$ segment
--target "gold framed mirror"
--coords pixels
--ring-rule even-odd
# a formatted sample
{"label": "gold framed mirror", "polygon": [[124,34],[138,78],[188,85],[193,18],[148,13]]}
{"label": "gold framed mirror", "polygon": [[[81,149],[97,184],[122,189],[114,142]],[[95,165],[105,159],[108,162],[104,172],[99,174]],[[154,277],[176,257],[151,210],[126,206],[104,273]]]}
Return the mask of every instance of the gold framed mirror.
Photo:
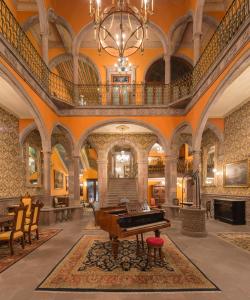
{"label": "gold framed mirror", "polygon": [[217,172],[217,146],[216,144],[210,145],[212,144],[205,146],[203,149],[203,185],[206,186],[216,186],[217,182],[216,174]]}
{"label": "gold framed mirror", "polygon": [[40,187],[41,185],[41,159],[40,150],[39,148],[35,146],[30,144],[26,144],[26,185],[29,187]]}

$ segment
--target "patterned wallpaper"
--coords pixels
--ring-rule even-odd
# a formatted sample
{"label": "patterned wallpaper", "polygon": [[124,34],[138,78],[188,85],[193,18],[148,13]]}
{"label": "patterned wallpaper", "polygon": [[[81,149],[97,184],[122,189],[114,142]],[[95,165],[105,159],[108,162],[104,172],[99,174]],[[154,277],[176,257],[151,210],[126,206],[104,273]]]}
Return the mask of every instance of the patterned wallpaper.
{"label": "patterned wallpaper", "polygon": [[21,150],[19,142],[19,125],[18,118],[11,114],[6,112],[0,106],[0,198],[5,197],[12,197],[19,196],[25,192],[25,173],[24,164],[22,160],[21,154]]}
{"label": "patterned wallpaper", "polygon": [[[39,188],[30,188],[26,187],[25,158],[25,148],[21,149],[19,142],[19,122],[18,118],[11,114],[6,111],[0,107],[0,198],[18,197],[28,192],[32,195],[41,194],[43,189]],[[28,138],[31,144],[41,146],[40,136],[38,131],[35,130],[30,134]]]}
{"label": "patterned wallpaper", "polygon": [[[202,187],[202,192],[208,194],[223,194],[243,196],[250,196],[250,188],[233,188],[223,187],[223,166],[225,163],[229,163],[245,159],[249,157],[250,159],[250,101],[249,101],[241,107],[225,118],[225,125],[224,140],[223,144],[219,145],[217,160],[217,170],[221,173],[217,177],[217,185],[213,187]],[[214,144],[219,141],[214,134],[210,130],[206,130],[203,135],[202,144],[203,147],[209,144]]]}

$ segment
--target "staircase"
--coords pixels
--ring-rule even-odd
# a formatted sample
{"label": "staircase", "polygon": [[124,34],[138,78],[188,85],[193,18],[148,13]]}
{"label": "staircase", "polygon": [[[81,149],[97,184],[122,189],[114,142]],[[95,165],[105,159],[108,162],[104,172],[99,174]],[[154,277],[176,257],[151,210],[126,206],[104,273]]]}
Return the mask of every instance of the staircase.
{"label": "staircase", "polygon": [[109,178],[109,183],[107,197],[107,206],[116,206],[120,204],[120,200],[126,197],[129,201],[129,203],[137,203],[138,201],[137,189],[136,182],[137,179],[133,178],[111,178],[110,180]]}

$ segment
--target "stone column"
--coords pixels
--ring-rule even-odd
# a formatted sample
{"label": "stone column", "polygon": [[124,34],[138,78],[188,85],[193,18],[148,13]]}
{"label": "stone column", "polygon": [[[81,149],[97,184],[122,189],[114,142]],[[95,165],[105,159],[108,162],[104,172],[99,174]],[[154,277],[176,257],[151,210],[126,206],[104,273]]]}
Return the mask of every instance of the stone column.
{"label": "stone column", "polygon": [[[201,176],[200,172],[201,160],[201,151],[199,150],[194,150],[192,154],[193,156],[193,172],[199,171],[199,175],[200,183],[201,185]],[[193,189],[193,205],[196,206],[198,205],[196,197],[196,188],[194,184]]]}
{"label": "stone column", "polygon": [[79,178],[80,172],[80,157],[78,156],[74,156],[73,159],[73,164],[74,182],[74,201],[79,202],[80,200],[80,182]]}
{"label": "stone column", "polygon": [[164,54],[165,68],[165,84],[169,84],[171,81],[171,55],[169,54]]}
{"label": "stone column", "polygon": [[165,162],[165,198],[166,204],[173,204],[172,202],[175,197],[176,199],[177,185],[177,158],[174,156],[167,156]]}
{"label": "stone column", "polygon": [[79,104],[80,97],[79,92],[78,86],[79,82],[79,55],[75,55],[77,54],[73,55],[73,75],[74,91],[74,100],[76,104]]}
{"label": "stone column", "polygon": [[52,204],[50,200],[51,194],[51,152],[49,151],[44,151],[43,154],[43,181],[45,197],[45,202],[46,200],[45,206],[51,206]]}
{"label": "stone column", "polygon": [[194,172],[198,170],[200,171],[201,159],[201,150],[195,150],[192,152],[193,158],[193,170]]}
{"label": "stone column", "polygon": [[107,171],[108,165],[107,157],[103,151],[99,151],[98,154],[98,158],[97,162],[98,168],[98,187],[99,199],[100,207],[101,207],[105,206],[106,202],[107,193],[108,185]]}
{"label": "stone column", "polygon": [[42,55],[43,59],[47,66],[48,66],[49,61],[48,56],[48,48],[49,38],[49,34],[46,32],[42,33],[41,32],[42,48]]}
{"label": "stone column", "polygon": [[201,51],[201,39],[202,33],[200,32],[195,32],[193,35],[194,51],[194,65],[196,64],[200,57]]}
{"label": "stone column", "polygon": [[147,154],[148,153],[144,152],[138,160],[138,164],[137,162],[138,168],[138,197],[139,202],[142,202],[147,201],[148,195],[148,159]]}

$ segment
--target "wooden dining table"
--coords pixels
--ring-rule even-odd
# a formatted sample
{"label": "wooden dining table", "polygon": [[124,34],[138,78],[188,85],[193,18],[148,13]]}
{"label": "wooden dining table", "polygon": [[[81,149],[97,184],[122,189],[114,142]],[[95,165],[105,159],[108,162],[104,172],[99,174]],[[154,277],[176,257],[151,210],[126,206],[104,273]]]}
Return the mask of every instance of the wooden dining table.
{"label": "wooden dining table", "polygon": [[0,229],[4,227],[5,226],[9,226],[12,221],[13,223],[14,218],[13,214],[12,216],[8,215],[0,215]]}

